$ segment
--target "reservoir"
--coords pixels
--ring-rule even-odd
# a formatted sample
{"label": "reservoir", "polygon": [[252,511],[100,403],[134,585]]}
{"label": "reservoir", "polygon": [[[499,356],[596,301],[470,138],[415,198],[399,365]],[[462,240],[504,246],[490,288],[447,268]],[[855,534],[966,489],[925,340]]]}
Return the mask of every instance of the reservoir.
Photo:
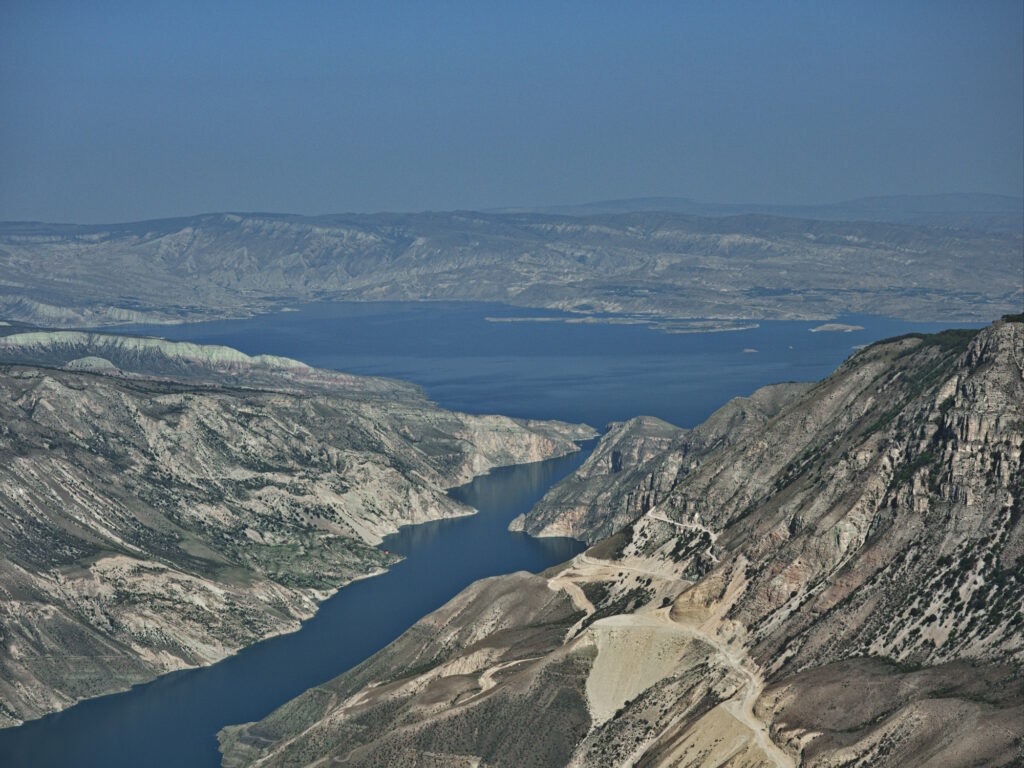
{"label": "reservoir", "polygon": [[[124,330],[198,342],[227,344],[247,352],[286,355],[317,366],[413,380],[444,408],[586,422],[600,428],[610,420],[650,413],[683,426],[693,426],[732,396],[745,395],[767,382],[822,379],[859,345],[899,333],[936,330],[944,326],[865,317],[840,318],[864,330],[810,333],[819,323],[781,320],[745,330],[714,333],[668,334],[639,325],[530,320],[534,316],[558,317],[558,313],[476,304],[321,304],[246,320]],[[219,766],[216,733],[223,726],[259,719],[289,699],[364,660],[476,579],[521,570],[539,571],[579,553],[583,545],[570,539],[535,539],[505,530],[510,519],[530,509],[551,485],[577,468],[593,448],[593,441],[579,453],[549,461],[498,469],[451,493],[480,511],[477,515],[404,528],[381,545],[406,557],[385,574],[353,583],[330,598],[298,632],[268,640],[210,667],[173,673],[125,692],[83,702],[65,711],[0,733],[0,766]]]}
{"label": "reservoir", "polygon": [[833,321],[860,330],[811,332],[824,324],[816,321],[761,321],[742,331],[665,333],[642,323],[580,322],[580,317],[561,312],[479,303],[407,302],[370,302],[366,303],[319,303],[249,319],[170,326],[126,326],[124,332],[155,335],[175,340],[228,345],[249,354],[268,354],[296,358],[313,366],[416,382],[442,407],[473,413],[499,413],[511,416],[584,422],[600,429],[609,422],[643,414],[656,416],[682,427],[692,427],[733,396],[746,395],[762,385],[784,381],[816,381],[828,375],[860,345],[912,331],[931,332],[948,327],[950,323],[915,323],[873,316],[847,315]]}

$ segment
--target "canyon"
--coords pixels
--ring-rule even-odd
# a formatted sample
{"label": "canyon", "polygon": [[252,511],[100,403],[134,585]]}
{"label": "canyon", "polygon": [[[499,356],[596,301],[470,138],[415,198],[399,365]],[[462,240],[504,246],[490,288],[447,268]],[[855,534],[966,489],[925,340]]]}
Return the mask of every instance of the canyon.
{"label": "canyon", "polygon": [[[1024,420],[1024,316],[1007,316],[986,329],[900,337],[869,345],[817,385],[790,394],[749,431],[688,463],[679,442],[687,433],[650,423],[615,428],[573,479],[593,524],[603,525],[592,479],[601,476],[607,498],[627,499],[637,486],[636,467],[648,467],[660,493],[646,509],[608,505],[607,516],[639,515],[571,561],[536,575],[522,573],[478,582],[365,663],[286,704],[261,721],[223,730],[224,765],[512,765],[1015,765],[1022,759],[1024,708],[1021,564]],[[536,520],[527,512],[521,526],[574,526],[580,516],[543,502]]]}
{"label": "canyon", "polygon": [[296,630],[339,586],[383,570],[397,558],[375,546],[402,525],[473,513],[451,497],[446,491],[498,466],[535,461],[577,451],[577,441],[596,434],[586,426],[454,413],[438,408],[407,383],[321,371],[284,358],[250,357],[231,349],[97,334],[33,331],[0,337],[0,614],[0,725],[10,726],[173,670],[212,663],[265,637]]}

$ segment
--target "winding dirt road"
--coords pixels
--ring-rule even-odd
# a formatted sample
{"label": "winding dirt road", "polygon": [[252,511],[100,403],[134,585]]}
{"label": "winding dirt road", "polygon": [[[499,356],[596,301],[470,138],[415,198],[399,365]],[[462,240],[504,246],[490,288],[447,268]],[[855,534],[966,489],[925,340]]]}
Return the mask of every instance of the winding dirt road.
{"label": "winding dirt road", "polygon": [[[632,620],[639,630],[653,620],[670,629],[713,648],[743,682],[738,693],[721,705],[729,715],[750,732],[750,737],[770,765],[780,768],[795,768],[795,760],[772,741],[767,725],[754,714],[754,706],[763,691],[764,683],[759,671],[742,648],[732,646],[696,622],[678,621],[671,617],[671,606],[650,611],[614,616],[597,623],[612,621],[619,627],[629,626]],[[603,561],[584,555],[577,556],[571,567],[549,580],[549,588],[564,590],[579,609],[585,611],[588,617],[596,609],[586,596],[577,581],[606,580],[614,578],[623,571],[633,571],[661,579],[667,579],[666,573],[631,563]],[[699,527],[678,523],[666,519],[665,521],[684,527]],[[737,745],[737,751],[746,748],[744,742]],[[729,762],[727,758],[716,763],[720,765]]]}

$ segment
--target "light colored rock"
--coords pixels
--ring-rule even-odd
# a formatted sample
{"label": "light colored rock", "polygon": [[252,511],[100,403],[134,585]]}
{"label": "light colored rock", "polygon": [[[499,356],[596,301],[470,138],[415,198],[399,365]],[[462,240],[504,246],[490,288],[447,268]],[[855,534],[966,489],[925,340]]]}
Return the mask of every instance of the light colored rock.
{"label": "light colored rock", "polygon": [[[581,766],[679,765],[790,766],[921,766],[1016,765],[1024,738],[1024,690],[1019,672],[1023,660],[1024,518],[1020,513],[1024,489],[1024,319],[1017,316],[980,331],[909,337],[871,345],[735,441],[724,442],[666,488],[660,500],[627,527],[542,578],[519,575],[472,586],[365,665],[292,701],[262,721],[221,732],[226,766],[276,766],[332,757],[350,766],[382,766],[396,756],[411,765],[428,751],[477,757],[485,765],[551,764]],[[384,699],[386,680],[429,677],[437,668],[459,670],[458,657],[475,667],[482,647],[496,663],[485,691],[477,676],[433,678],[415,693]],[[364,692],[368,706],[359,712],[339,709],[337,702]],[[519,600],[492,610],[496,596],[514,592]],[[561,596],[561,614],[548,614],[553,596]]]}
{"label": "light colored rock", "polygon": [[[472,513],[445,492],[496,466],[534,461],[576,451],[575,441],[594,434],[583,426],[451,413],[437,408],[403,384],[348,376],[339,386],[332,372],[317,373],[300,364],[248,357],[231,350],[69,333],[24,336],[7,347],[70,355],[69,369],[0,365],[0,726],[8,726],[176,669],[212,663],[259,639],[296,629],[323,600],[348,581],[377,572],[394,560],[372,546],[401,525]],[[174,380],[147,378],[142,372],[155,356],[177,359]],[[248,388],[187,383],[190,370],[201,382],[217,376],[226,364]],[[261,367],[303,372],[302,378],[259,378]],[[134,367],[128,375],[94,353],[109,355]],[[129,359],[125,349],[145,353]],[[397,397],[382,399],[390,386]]]}

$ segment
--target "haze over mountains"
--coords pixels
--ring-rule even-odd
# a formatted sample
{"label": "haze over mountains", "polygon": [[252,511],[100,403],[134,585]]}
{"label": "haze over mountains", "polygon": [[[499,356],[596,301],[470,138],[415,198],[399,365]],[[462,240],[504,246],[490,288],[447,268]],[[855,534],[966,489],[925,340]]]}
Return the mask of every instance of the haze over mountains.
{"label": "haze over mountains", "polygon": [[[922,320],[953,319],[983,322],[1020,306],[1024,293],[1020,278],[1024,240],[1018,227],[963,227],[963,216],[1013,216],[1014,198],[956,196],[948,198],[863,201],[833,210],[814,208],[815,220],[752,212],[715,218],[668,211],[600,212],[583,215],[473,212],[345,215],[310,217],[268,214],[216,214],[115,225],[0,224],[0,315],[12,320],[52,327],[96,326],[135,322],[166,322],[244,316],[316,300],[478,300],[589,314],[614,314],[661,322],[690,318],[749,319],[776,318],[825,319],[841,313],[864,313]],[[905,219],[925,210],[932,226],[905,222],[824,220],[857,212],[882,211],[877,217]]]}
{"label": "haze over mountains", "polygon": [[502,209],[506,212],[536,212],[569,215],[589,215],[643,211],[664,211],[706,217],[718,217],[756,213],[784,217],[825,220],[874,221],[918,224],[948,228],[973,228],[1020,233],[1024,228],[1024,199],[1007,195],[950,193],[927,195],[894,195],[859,198],[830,204],[796,205],[706,203],[682,197],[659,196],[600,201],[575,205],[551,206],[535,208]]}
{"label": "haze over mountains", "polygon": [[[664,199],[602,203],[556,212],[374,214],[309,217],[269,214],[217,214],[115,225],[0,224],[0,608],[0,726],[11,726],[174,669],[209,664],[265,637],[296,629],[335,589],[394,561],[374,546],[399,526],[470,512],[444,492],[492,467],[564,455],[595,431],[583,425],[458,414],[436,407],[412,384],[312,368],[295,360],[94,330],[126,323],[173,323],[265,313],[312,301],[490,301],[535,308],[535,316],[491,319],[515,322],[568,316],[589,322],[643,323],[669,333],[727,330],[763,319],[824,320],[848,313],[980,322],[1021,307],[1024,234],[1014,223],[1016,198],[944,196],[858,201],[831,208],[715,207]],[[478,582],[371,659],[254,722],[221,732],[224,765],[303,765],[328,760],[348,765],[837,765],[1012,765],[1024,755],[1021,706],[1024,335],[1021,315],[1009,315],[984,329],[893,339],[861,349],[822,383],[780,383],[733,400],[689,431],[643,415],[612,425],[588,460],[510,527],[538,536],[571,535],[594,545],[587,553],[537,576],[521,573]]]}
{"label": "haze over mountains", "polygon": [[728,2],[342,2],[0,1],[0,641],[0,768],[1024,768],[1024,2]]}

